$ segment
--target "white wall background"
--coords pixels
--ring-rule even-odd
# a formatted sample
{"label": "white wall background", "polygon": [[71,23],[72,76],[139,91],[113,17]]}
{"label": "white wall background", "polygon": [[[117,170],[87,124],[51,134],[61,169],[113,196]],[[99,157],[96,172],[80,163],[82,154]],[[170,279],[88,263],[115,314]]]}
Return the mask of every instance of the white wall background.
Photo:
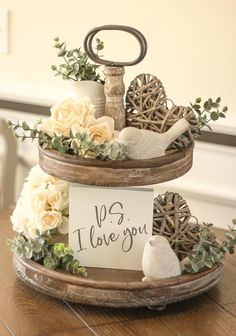
{"label": "white wall background", "polygon": [[[54,77],[49,65],[57,63],[56,50],[52,48],[53,38],[58,35],[62,40],[66,40],[69,48],[80,47],[86,34],[93,27],[105,24],[122,24],[136,27],[146,36],[149,46],[147,55],[143,62],[134,67],[126,68],[125,82],[127,86],[134,76],[142,72],[149,72],[158,76],[163,82],[168,95],[178,104],[185,104],[199,96],[207,98],[221,96],[230,111],[225,121],[221,121],[214,129],[236,135],[236,102],[235,98],[236,82],[236,0],[135,0],[113,2],[109,0],[66,0],[0,0],[0,8],[10,9],[10,27],[9,31],[10,53],[6,55],[0,54],[0,97],[9,97],[15,99],[51,104],[68,92],[68,85],[59,78]],[[236,160],[236,149],[199,143],[195,147],[193,168],[188,174],[174,181],[155,187],[158,193],[166,190],[179,191],[188,201],[193,213],[201,220],[213,222],[218,226],[226,227],[236,215],[236,176],[235,172]],[[116,39],[107,32],[99,35],[105,42],[105,56],[116,59],[130,59],[135,57],[138,51],[136,42],[133,38],[120,33],[115,34]],[[37,152],[29,146],[21,148],[21,155],[30,158],[30,162],[37,161]],[[0,115],[8,119],[13,117],[12,113],[1,110]]]}
{"label": "white wall background", "polygon": [[[230,0],[127,0],[121,0],[117,2],[106,0],[66,0],[0,0],[0,8],[10,9],[10,55],[0,55],[0,94],[4,93],[39,99],[42,98],[50,102],[59,97],[66,91],[65,83],[58,78],[54,78],[49,66],[57,61],[56,50],[52,48],[52,40],[56,35],[67,41],[69,47],[76,47],[82,45],[86,33],[93,27],[105,24],[122,24],[136,27],[146,36],[149,46],[148,53],[143,62],[134,67],[127,68],[125,80],[127,85],[136,74],[143,72],[149,72],[157,75],[163,82],[169,95],[177,104],[186,104],[197,96],[210,97],[222,96],[232,112],[236,114],[236,102],[234,97],[236,88],[236,19],[236,0]],[[128,59],[136,55],[137,46],[135,41],[123,33],[117,34],[117,41],[112,35],[103,33],[100,37],[104,37],[105,45],[105,55]]]}

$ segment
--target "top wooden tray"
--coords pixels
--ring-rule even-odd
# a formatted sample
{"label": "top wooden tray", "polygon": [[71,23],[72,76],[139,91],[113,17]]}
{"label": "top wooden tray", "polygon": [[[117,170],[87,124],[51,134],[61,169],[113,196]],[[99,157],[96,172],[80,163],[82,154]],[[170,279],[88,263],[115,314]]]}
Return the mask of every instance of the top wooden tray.
{"label": "top wooden tray", "polygon": [[51,175],[67,181],[89,185],[114,187],[133,186],[139,186],[155,184],[171,180],[181,176],[188,172],[192,165],[192,157],[194,144],[192,144],[181,150],[175,151],[171,151],[164,156],[152,159],[142,160],[108,161],[103,161],[92,159],[81,158],[81,159],[71,155],[60,155],[57,151],[39,148],[39,163],[42,169],[47,173]]}

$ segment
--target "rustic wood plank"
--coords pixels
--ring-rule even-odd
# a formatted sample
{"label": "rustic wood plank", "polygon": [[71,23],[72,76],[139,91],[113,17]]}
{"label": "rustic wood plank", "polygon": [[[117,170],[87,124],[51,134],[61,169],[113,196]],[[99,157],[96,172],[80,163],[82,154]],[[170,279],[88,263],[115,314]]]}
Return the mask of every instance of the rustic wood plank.
{"label": "rustic wood plank", "polygon": [[236,303],[228,303],[230,304],[226,304],[224,305],[224,309],[225,309],[229,312],[234,316],[236,317]]}
{"label": "rustic wood plank", "polygon": [[174,305],[170,306],[168,310],[162,313],[160,317],[161,321],[171,329],[175,331],[178,335],[185,336],[197,336],[201,335],[208,336],[235,336],[236,325],[236,321],[235,317],[226,310],[214,302],[209,298],[205,295]]}
{"label": "rustic wood plank", "polygon": [[12,224],[11,224],[9,219],[9,215],[8,214],[8,218],[7,218],[0,219],[0,235],[2,238],[9,239],[7,238],[11,239],[14,235],[14,233],[12,229]]}
{"label": "rustic wood plank", "polygon": [[78,329],[69,330],[61,332],[58,332],[50,334],[50,336],[92,336],[96,335],[93,331],[87,328],[83,328],[78,330]]}
{"label": "rustic wood plank", "polygon": [[0,320],[0,335],[2,336],[6,336],[15,335],[9,331],[9,330],[5,325],[1,319]]}
{"label": "rustic wood plank", "polygon": [[[225,267],[220,284],[209,292],[209,296],[203,295],[197,298],[168,306],[166,310],[162,313],[155,312],[144,309],[108,309],[85,306],[80,306],[76,304],[68,304],[85,323],[91,327],[91,329],[84,328],[84,323],[80,329],[74,325],[74,321],[71,322],[71,314],[68,325],[66,318],[65,308],[60,301],[53,300],[26,287],[14,278],[14,274],[11,268],[11,255],[5,244],[0,246],[2,253],[0,261],[0,266],[6,270],[0,280],[0,287],[5,289],[3,294],[0,291],[0,316],[2,316],[2,306],[7,307],[8,313],[4,310],[3,319],[11,322],[7,324],[13,326],[12,330],[23,331],[26,336],[29,329],[32,336],[39,335],[50,330],[50,335],[59,336],[70,336],[79,335],[83,336],[100,335],[157,335],[158,331],[161,335],[165,335],[197,336],[201,335],[208,336],[217,336],[234,335],[236,327],[236,321],[235,317],[236,303],[231,303],[235,298],[234,290],[236,257],[234,256],[227,256],[225,263]],[[4,237],[12,237],[12,230],[8,220],[0,220],[0,231]],[[49,312],[55,309],[59,311],[58,315],[63,316],[59,321],[53,319]],[[53,328],[47,324],[45,323],[54,324]],[[35,308],[35,298],[38,302]],[[10,315],[14,315],[18,317],[11,318]],[[40,311],[40,316],[38,317],[37,311]],[[32,326],[36,328],[31,331]],[[5,239],[0,239],[2,243]]]}
{"label": "rustic wood plank", "polygon": [[114,308],[110,308],[102,307],[104,308],[82,305],[74,303],[70,303],[66,303],[74,310],[87,325],[92,326],[101,325],[109,323],[113,323],[122,322],[130,320],[136,320],[150,318],[154,317],[159,314],[155,311],[144,308],[135,309],[125,308],[120,309]]}
{"label": "rustic wood plank", "polygon": [[[159,163],[159,158],[149,159],[157,164],[153,165],[148,162],[146,165],[141,164],[142,167],[132,168],[133,164],[132,160],[126,160],[121,163],[122,167],[120,169],[118,162],[115,167],[111,169],[109,161],[100,162],[99,160],[90,160],[86,161],[78,159],[76,161],[73,156],[65,155],[60,155],[55,151],[43,149],[39,147],[39,163],[42,169],[47,173],[51,175],[71,182],[75,182],[89,185],[106,186],[114,186],[118,187],[125,186],[137,186],[150,185],[167,181],[182,176],[191,168],[192,164],[193,144],[180,151],[180,157],[170,163],[165,163],[165,160],[169,161],[173,154],[175,158],[178,153],[169,154],[160,159],[161,161],[161,166]],[[84,166],[84,162],[88,162],[88,164]],[[147,161],[145,160],[136,160],[139,161]]]}
{"label": "rustic wood plank", "polygon": [[[232,256],[226,256],[226,259],[224,263],[224,266],[220,281],[219,282],[217,286],[209,290],[207,294],[213,300],[219,304],[222,305],[229,303],[236,303],[236,290],[235,286],[236,272],[236,255]],[[233,258],[231,259],[235,261],[234,263],[227,261],[230,259],[227,257],[231,257]]]}
{"label": "rustic wood plank", "polygon": [[21,281],[17,280],[12,267],[12,256],[11,252],[5,243],[4,239],[0,236],[0,248],[1,252],[0,265],[1,272],[0,283],[0,288],[5,289],[0,291],[0,316],[5,322],[8,327],[14,332],[16,336],[27,335],[31,336],[49,334],[69,329],[81,328],[85,327],[84,323],[61,301],[48,297],[25,286]]}
{"label": "rustic wood plank", "polygon": [[157,335],[164,336],[177,336],[178,334],[171,330],[158,319],[144,319],[146,320],[127,321],[122,323],[106,324],[108,325],[94,327],[93,330],[95,331],[96,335],[103,336],[141,336],[147,335],[148,336],[159,336]]}
{"label": "rustic wood plank", "polygon": [[[0,213],[0,220],[9,220],[9,218],[13,210],[11,209],[7,209],[5,210],[1,210]],[[1,229],[1,224],[0,226],[0,231]]]}

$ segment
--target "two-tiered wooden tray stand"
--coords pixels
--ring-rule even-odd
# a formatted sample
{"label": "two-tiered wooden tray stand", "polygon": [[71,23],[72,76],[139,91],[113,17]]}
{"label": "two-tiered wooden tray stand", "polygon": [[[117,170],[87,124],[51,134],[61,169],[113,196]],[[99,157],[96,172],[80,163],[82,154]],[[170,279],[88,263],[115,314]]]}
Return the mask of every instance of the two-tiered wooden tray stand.
{"label": "two-tiered wooden tray stand", "polygon": [[[194,275],[183,275],[173,278],[146,282],[142,282],[143,275],[142,271],[134,271],[110,269],[88,268],[89,278],[84,278],[71,275],[62,271],[55,271],[49,270],[31,260],[26,260],[14,255],[14,265],[17,276],[31,287],[44,293],[58,298],[83,304],[116,307],[158,307],[163,308],[167,304],[187,299],[203,293],[215,285],[219,280],[222,269],[222,265],[209,270],[204,271]],[[185,174],[192,166],[193,143],[186,148],[171,152],[162,157],[146,160],[128,160],[119,162],[109,161],[101,161],[93,159],[80,159],[70,155],[59,155],[57,151],[39,148],[39,162],[42,169],[50,175],[75,183],[112,187],[139,186],[155,184],[174,179]],[[125,125],[125,114],[123,106],[123,94],[124,90],[120,90],[124,71],[123,64],[105,61],[105,70],[106,76],[110,76],[109,80],[110,86],[105,85],[105,92],[107,100],[106,115],[110,115],[115,119],[116,129],[122,129]],[[126,65],[136,64],[146,55],[146,41],[141,33],[129,27],[115,26],[104,26],[91,30],[85,40],[85,50],[94,61],[99,62],[96,56],[91,51],[92,39],[99,30],[117,29],[129,32],[135,36],[142,46],[140,56],[135,62]],[[116,79],[116,84],[113,83],[114,75]]]}

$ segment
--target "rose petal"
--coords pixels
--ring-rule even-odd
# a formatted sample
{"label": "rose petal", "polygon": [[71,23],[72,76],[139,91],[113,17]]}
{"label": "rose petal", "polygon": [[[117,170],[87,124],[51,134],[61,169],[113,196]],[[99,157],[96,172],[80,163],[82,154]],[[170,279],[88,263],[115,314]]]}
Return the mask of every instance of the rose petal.
{"label": "rose petal", "polygon": [[69,219],[67,217],[63,216],[62,218],[62,222],[60,226],[58,228],[58,232],[62,234],[67,234],[69,229]]}

